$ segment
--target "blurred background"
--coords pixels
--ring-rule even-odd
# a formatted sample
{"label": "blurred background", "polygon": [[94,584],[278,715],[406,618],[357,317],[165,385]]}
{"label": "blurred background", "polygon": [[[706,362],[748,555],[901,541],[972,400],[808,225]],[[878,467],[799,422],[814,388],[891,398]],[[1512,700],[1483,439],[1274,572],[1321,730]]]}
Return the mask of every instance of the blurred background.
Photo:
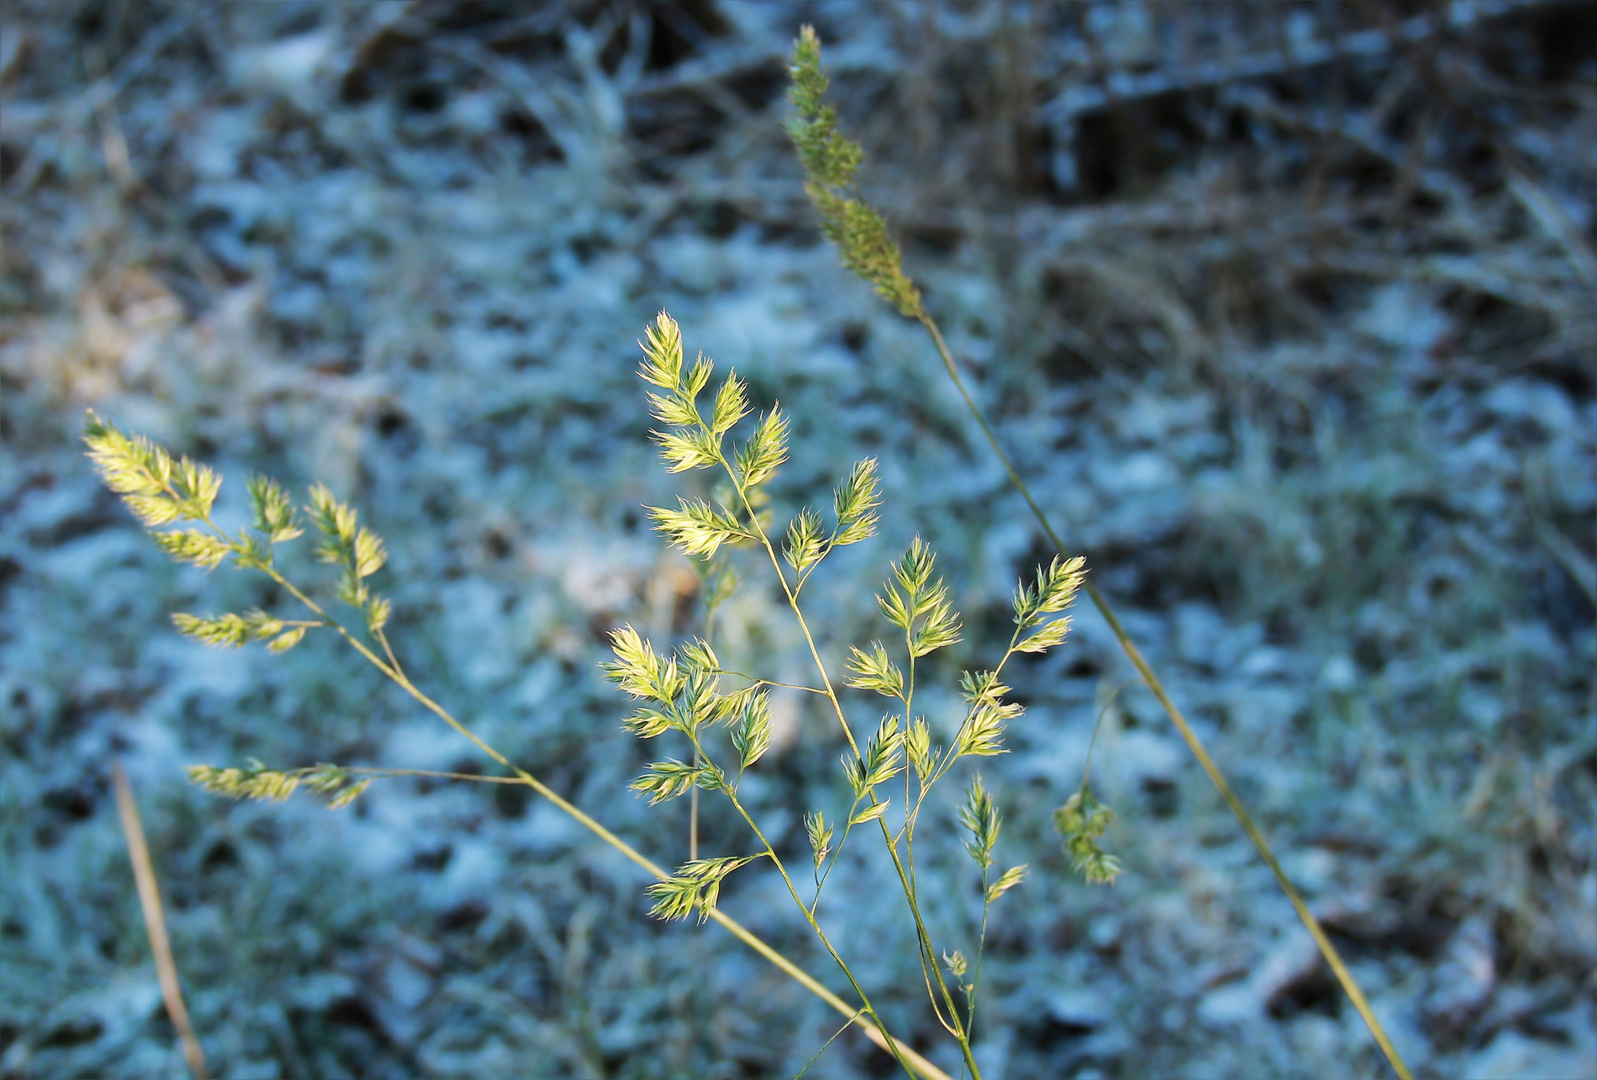
{"label": "blurred background", "polygon": [[[1420,1076],[1597,1076],[1593,565],[1597,483],[1597,6],[1555,2],[930,2],[204,3],[7,1],[0,35],[0,1075],[10,1078],[180,1076],[110,790],[111,763],[125,761],[144,814],[190,1009],[215,1074],[226,1077],[766,1077],[797,1073],[839,1018],[717,928],[651,921],[640,875],[547,805],[514,788],[382,780],[351,809],[230,803],[187,786],[186,763],[352,764],[482,771],[490,764],[329,637],[281,655],[205,650],[172,630],[172,611],[290,610],[259,575],[173,567],[94,478],[76,435],[86,407],[223,471],[222,521],[241,525],[246,473],[328,484],[389,541],[394,646],[418,682],[500,748],[666,864],[687,858],[687,806],[651,809],[624,790],[646,753],[619,725],[628,705],[598,674],[607,630],[628,621],[662,642],[701,630],[698,577],[647,528],[640,506],[698,490],[699,476],[667,477],[650,443],[634,342],[657,310],[794,419],[793,457],[774,489],[779,515],[818,499],[864,454],[881,459],[884,535],[832,558],[807,591],[828,657],[883,633],[870,594],[909,537],[935,544],[968,628],[924,699],[934,726],[957,723],[956,669],[991,665],[1004,645],[1012,584],[1050,554],[918,330],[875,299],[820,242],[782,126],[786,51],[804,22],[821,32],[843,121],[870,153],[862,179],[1019,467],[1257,816]],[[1109,704],[1092,768],[1127,873],[1112,890],[1073,877],[1047,819],[1077,786],[1094,718],[1131,669],[1086,604],[1065,647],[1012,673],[1027,713],[982,772],[1007,814],[999,860],[1032,868],[994,914],[978,1052],[988,1077],[1384,1076],[1384,1065],[1275,885],[1146,690],[1129,685]],[[897,1031],[956,1067],[924,999],[899,904],[874,861],[845,864],[831,886],[831,925]],[[784,851],[806,860],[801,813],[842,803],[836,728],[805,701],[778,697],[776,745],[744,787]],[[754,565],[715,629],[728,665],[802,681],[808,663],[786,612]],[[925,827],[923,879],[940,939],[969,951],[977,886],[942,805]],[[731,879],[722,904],[829,983],[838,984],[772,876],[752,868]],[[810,1075],[891,1076],[891,1062],[850,1031]],[[748,851],[741,825],[706,801],[705,853]],[[306,549],[288,565],[330,592]]]}

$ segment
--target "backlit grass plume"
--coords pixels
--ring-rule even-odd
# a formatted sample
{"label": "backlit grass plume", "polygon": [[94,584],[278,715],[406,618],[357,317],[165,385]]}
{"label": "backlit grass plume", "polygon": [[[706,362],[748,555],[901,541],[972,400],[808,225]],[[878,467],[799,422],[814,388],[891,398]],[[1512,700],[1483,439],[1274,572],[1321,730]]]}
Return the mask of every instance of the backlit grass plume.
{"label": "backlit grass plume", "polygon": [[[313,485],[298,505],[277,481],[254,477],[246,484],[250,523],[235,534],[220,529],[211,515],[223,481],[213,470],[121,430],[89,411],[83,429],[87,452],[109,488],[120,495],[160,548],[182,563],[212,570],[225,563],[266,575],[303,610],[297,619],[257,609],[208,615],[174,614],[177,630],[208,646],[235,648],[262,642],[274,654],[298,645],[312,629],[331,630],[410,696],[507,771],[502,777],[422,770],[373,768],[325,763],[301,768],[275,768],[252,758],[241,766],[192,765],[188,779],[208,791],[235,799],[281,802],[302,788],[323,797],[331,809],[349,806],[379,777],[416,776],[529,786],[657,881],[649,890],[659,915],[714,920],[844,1016],[916,1076],[948,1080],[948,1075],[911,1048],[894,1041],[873,1013],[846,1002],[716,906],[721,884],[731,872],[765,854],[695,860],[671,874],[476,735],[411,680],[387,638],[392,606],[371,584],[388,559],[382,539],[324,485]],[[662,658],[635,635],[618,635],[617,650],[629,673],[623,684],[631,693],[664,706],[642,710],[632,723],[640,734],[657,735],[676,730],[696,736],[709,724],[726,728],[733,752],[725,771],[711,763],[658,762],[633,786],[658,802],[692,787],[734,789],[737,776],[760,760],[770,741],[769,699],[757,690],[720,694],[714,654],[705,643],[689,644],[676,656]],[[681,409],[694,403],[687,387],[703,388],[710,366],[701,360],[684,376],[675,324],[663,319],[652,330],[646,377],[670,394],[656,397],[657,415],[677,430],[660,438],[674,469],[701,467],[726,462],[721,440],[748,412],[741,382],[723,383],[707,423]],[[761,539],[758,489],[786,458],[787,420],[773,408],[736,452],[736,478],[748,515],[744,521],[697,501],[655,511],[656,522],[683,546],[708,557],[724,544],[749,544]],[[794,536],[789,556],[807,567],[831,549],[868,536],[876,502],[873,473],[862,467],[838,492],[837,528],[824,536],[806,523]],[[286,574],[278,547],[302,536],[306,522],[320,538],[313,556],[336,571],[325,587],[342,607],[342,619]]]}
{"label": "backlit grass plume", "polygon": [[[750,829],[753,851],[690,861],[650,891],[657,917],[706,917],[730,873],[768,859],[807,924],[859,995],[867,1016],[884,1028],[871,999],[815,917],[824,889],[856,828],[879,834],[913,921],[925,986],[938,1020],[957,1042],[967,1070],[981,1076],[970,1044],[991,904],[1023,880],[1024,864],[992,876],[1001,815],[979,776],[972,779],[961,821],[972,836],[965,846],[980,876],[983,907],[979,925],[951,931],[976,936],[974,971],[959,952],[941,953],[922,913],[916,870],[917,825],[933,789],[964,760],[1003,753],[1004,728],[1022,713],[999,678],[1015,654],[1042,652],[1064,641],[1070,620],[1058,616],[1071,602],[1084,577],[1082,560],[1057,561],[1015,592],[1013,637],[995,668],[962,675],[964,714],[947,746],[934,744],[928,719],[914,710],[918,660],[960,641],[961,623],[931,548],[918,538],[891,564],[877,601],[891,641],[848,646],[842,685],[890,699],[888,710],[862,741],[845,708],[800,601],[805,584],[835,549],[872,536],[881,504],[874,459],[860,460],[834,490],[830,515],[812,506],[798,509],[781,530],[774,525],[764,489],[788,454],[788,421],[774,405],[737,442],[738,426],[752,414],[745,386],[733,372],[711,393],[712,363],[701,356],[685,367],[680,328],[663,312],[645,334],[640,375],[652,387],[647,401],[664,428],[653,435],[671,472],[710,468],[721,473],[711,500],[680,498],[676,507],[649,508],[656,527],[683,553],[707,563],[725,548],[750,548],[755,562],[768,565],[808,646],[818,686],[795,686],[723,668],[710,642],[696,638],[670,650],[658,649],[627,625],[614,631],[608,674],[639,706],[624,724],[643,739],[676,739],[689,754],[652,761],[631,786],[655,804],[701,789],[724,796]],[[805,831],[811,847],[811,879],[802,887],[739,794],[745,772],[759,763],[770,742],[769,688],[780,685],[823,697],[844,735],[840,802],[805,814]],[[829,113],[804,133],[834,180],[854,157],[828,133]]]}
{"label": "backlit grass plume", "polygon": [[270,769],[256,759],[251,759],[246,766],[220,769],[206,765],[190,766],[186,771],[190,780],[208,791],[238,799],[281,801],[287,799],[302,785],[310,790],[329,797],[329,808],[336,809],[349,805],[365,791],[372,781],[371,777],[358,778],[349,770],[329,764],[283,771]]}

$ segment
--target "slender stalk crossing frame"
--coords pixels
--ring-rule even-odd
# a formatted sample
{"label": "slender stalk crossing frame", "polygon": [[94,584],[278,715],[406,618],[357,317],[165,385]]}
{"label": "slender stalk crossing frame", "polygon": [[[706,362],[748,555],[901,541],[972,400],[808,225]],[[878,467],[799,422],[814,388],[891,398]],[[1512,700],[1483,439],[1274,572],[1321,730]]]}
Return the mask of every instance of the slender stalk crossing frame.
{"label": "slender stalk crossing frame", "polygon": [[[1099,590],[1088,580],[1085,586],[1087,594],[1139,675],[1161,704],[1173,724],[1270,871],[1399,1079],[1412,1080],[1412,1075],[1372,1009],[1362,989],[1322,927],[1286,873],[1263,834],[1192,727],[1130,637]],[[1068,549],[1020,476],[964,384],[949,349],[934,319],[923,309],[915,316],[928,332],[948,374],[991,447],[1003,465],[1011,483],[1021,495],[1060,556],[1069,557]]]}
{"label": "slender stalk crossing frame", "polygon": [[[916,320],[926,329],[947,373],[1009,477],[1060,556],[1069,557],[1064,543],[1027,486],[962,380],[949,347],[913,281],[903,272],[901,254],[881,216],[863,199],[856,177],[865,157],[862,147],[838,130],[836,109],[825,102],[829,82],[821,61],[821,43],[812,26],[804,26],[790,59],[789,98],[799,113],[787,126],[807,178],[806,191],[818,214],[823,234],[837,247],[843,265],[874,286],[877,293],[903,315]],[[1358,983],[1278,861],[1268,843],[1219,768],[1097,588],[1089,580],[1086,591],[1125,654],[1154,695],[1264,861],[1400,1080],[1411,1080],[1411,1074],[1371,1008]]]}

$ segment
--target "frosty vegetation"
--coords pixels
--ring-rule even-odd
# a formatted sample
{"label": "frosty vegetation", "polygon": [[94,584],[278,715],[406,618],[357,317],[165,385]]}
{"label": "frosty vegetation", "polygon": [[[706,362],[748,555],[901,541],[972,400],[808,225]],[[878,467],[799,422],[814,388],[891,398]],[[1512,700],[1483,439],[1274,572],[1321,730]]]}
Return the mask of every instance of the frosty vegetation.
{"label": "frosty vegetation", "polygon": [[[1065,642],[1003,664],[1003,754],[958,761],[920,809],[913,880],[935,956],[927,957],[885,841],[905,826],[920,745],[954,747],[975,690],[1016,632],[1015,579],[1035,592],[1057,553],[959,393],[920,314],[934,321],[972,404],[1255,820],[1416,1074],[1582,1076],[1596,1050],[1590,972],[1597,959],[1592,702],[1597,396],[1593,383],[1592,18],[1585,5],[731,4],[9,4],[0,15],[0,737],[1,741],[0,1073],[143,1078],[183,1068],[163,1010],[108,777],[121,759],[139,800],[194,1027],[217,1076],[794,1076],[903,1073],[726,790],[698,785],[707,755],[767,840],[818,923],[890,1032],[956,1076],[961,1019],[982,1076],[1380,1075],[1388,1066],[1290,905],[1082,585]],[[722,370],[698,400],[706,418],[732,365],[752,410],[723,447],[730,460],[780,401],[789,458],[764,486],[767,541],[721,540],[707,562],[651,529],[722,505],[710,469],[661,470],[632,339],[665,308]],[[684,672],[695,639],[727,698],[760,681],[748,705],[697,729],[641,737],[604,670],[623,626]],[[78,442],[85,409],[168,449],[163,552],[100,484]],[[877,605],[920,538],[959,638],[916,658],[912,710],[905,633]],[[792,586],[861,751],[896,746],[900,771],[856,805],[847,739],[777,575]],[[795,126],[860,147],[852,176],[816,187],[792,141]],[[830,549],[843,488],[873,460],[875,535]],[[814,22],[831,82],[811,106],[786,99],[793,41]],[[685,921],[651,918],[655,872],[695,883]],[[656,804],[627,786],[673,758],[696,786]],[[819,981],[812,989],[731,933],[719,914]],[[386,665],[503,758],[475,748],[382,668]],[[1021,863],[1025,875],[982,918],[988,893]],[[678,868],[758,855],[720,877]]]}

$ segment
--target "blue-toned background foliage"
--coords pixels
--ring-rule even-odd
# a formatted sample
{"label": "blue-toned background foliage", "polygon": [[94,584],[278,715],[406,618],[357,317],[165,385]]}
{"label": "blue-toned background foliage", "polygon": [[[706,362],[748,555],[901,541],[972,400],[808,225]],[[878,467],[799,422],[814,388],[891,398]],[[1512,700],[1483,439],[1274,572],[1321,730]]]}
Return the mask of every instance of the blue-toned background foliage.
{"label": "blue-toned background foliage", "polygon": [[[599,675],[607,630],[626,621],[662,641],[702,631],[696,573],[649,531],[642,508],[699,489],[659,466],[636,368],[644,323],[669,309],[687,340],[792,415],[794,454],[774,488],[778,515],[821,498],[861,455],[881,459],[883,536],[832,558],[807,592],[830,659],[884,632],[870,593],[913,535],[936,545],[968,629],[923,700],[934,727],[958,721],[954,677],[1002,650],[1014,580],[1051,555],[917,328],[889,310],[822,245],[783,131],[785,55],[803,22],[822,33],[844,123],[870,153],[862,176],[1016,462],[1243,794],[1420,1074],[1591,1076],[1597,934],[1594,515],[1597,511],[1597,20],[1583,3],[742,3],[725,0],[215,4],[8,1],[0,32],[0,1076],[20,1078],[171,1076],[182,1066],[159,996],[108,777],[124,761],[144,812],[189,1005],[214,1072],[225,1077],[791,1077],[837,1028],[828,1009],[716,928],[652,922],[639,873],[547,805],[515,789],[390,779],[348,809],[228,803],[185,784],[189,762],[350,763],[481,772],[490,764],[330,638],[280,656],[208,650],[177,635],[170,613],[288,607],[261,579],[172,567],[95,479],[75,436],[86,406],[223,471],[222,520],[243,523],[246,474],[326,482],[388,540],[394,645],[416,680],[507,753],[664,863],[687,857],[686,805],[652,809],[625,790],[646,752],[619,727],[628,705]],[[994,917],[978,1053],[989,1077],[1377,1075],[1380,1059],[1264,868],[1146,690],[1128,685],[1108,705],[1093,767],[1127,873],[1112,891],[1071,876],[1048,816],[1077,786],[1095,716],[1132,673],[1104,625],[1084,606],[1068,644],[1012,678],[1028,710],[983,773],[1007,815],[999,859],[1032,867]],[[822,913],[899,1032],[947,1058],[884,867],[843,865]],[[775,745],[744,788],[782,847],[804,861],[803,811],[842,802],[836,727],[798,696],[777,696]],[[808,660],[786,610],[753,563],[714,631],[728,665],[802,681]],[[977,886],[942,806],[922,845],[931,918],[968,952]],[[724,907],[835,984],[775,877],[752,867],[729,881]],[[812,1076],[886,1076],[891,1063],[852,1032],[831,1046]],[[705,852],[749,851],[740,823],[706,801]],[[295,574],[325,583],[306,549]]]}

